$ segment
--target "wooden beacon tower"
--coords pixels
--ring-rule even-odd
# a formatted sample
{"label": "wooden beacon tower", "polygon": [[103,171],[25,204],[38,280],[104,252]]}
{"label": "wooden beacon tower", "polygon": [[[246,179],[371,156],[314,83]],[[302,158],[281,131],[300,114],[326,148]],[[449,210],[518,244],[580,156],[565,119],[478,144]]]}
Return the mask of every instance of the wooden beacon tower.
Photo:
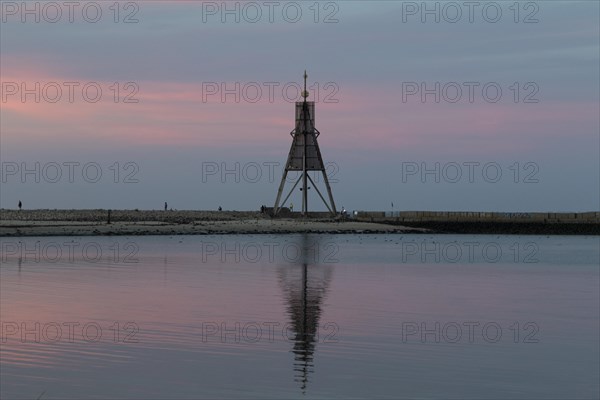
{"label": "wooden beacon tower", "polygon": [[[306,216],[308,212],[308,181],[309,181],[331,214],[336,215],[337,213],[332,193],[319,147],[317,139],[320,133],[315,127],[315,118],[314,114],[315,106],[314,102],[306,101],[309,94],[306,88],[307,74],[305,70],[304,77],[304,89],[302,93],[303,101],[295,103],[295,128],[290,134],[293,138],[292,144],[285,167],[283,176],[278,191],[277,196],[273,210],[273,215],[278,215],[282,204],[283,206],[301,181],[303,186],[300,189],[302,193],[302,215]],[[284,200],[280,203],[286,180],[289,171],[302,171],[300,176]],[[323,175],[324,182],[327,190],[329,203],[324,197],[308,173],[310,171],[320,171]]]}

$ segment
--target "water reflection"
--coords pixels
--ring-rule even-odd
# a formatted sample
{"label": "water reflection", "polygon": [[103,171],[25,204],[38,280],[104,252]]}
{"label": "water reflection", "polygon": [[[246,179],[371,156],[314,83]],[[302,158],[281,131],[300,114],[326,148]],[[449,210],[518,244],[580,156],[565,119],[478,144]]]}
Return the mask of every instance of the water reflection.
{"label": "water reflection", "polygon": [[293,368],[295,381],[299,383],[303,394],[305,394],[309,378],[309,374],[314,373],[314,354],[318,340],[319,321],[321,314],[323,301],[326,296],[332,277],[332,267],[326,264],[322,264],[318,254],[323,248],[320,237],[306,234],[301,237],[299,248],[301,252],[298,263],[280,267],[278,271],[279,281],[287,302],[287,310],[293,331],[293,345],[294,361]]}

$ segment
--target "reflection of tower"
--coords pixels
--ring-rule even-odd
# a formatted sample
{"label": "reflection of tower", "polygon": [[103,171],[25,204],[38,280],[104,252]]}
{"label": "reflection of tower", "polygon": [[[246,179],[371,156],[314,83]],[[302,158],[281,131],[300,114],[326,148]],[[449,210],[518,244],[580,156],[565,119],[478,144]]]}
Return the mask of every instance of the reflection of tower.
{"label": "reflection of tower", "polygon": [[330,284],[332,272],[330,266],[323,265],[308,265],[311,261],[315,264],[320,246],[316,239],[309,245],[307,235],[303,235],[301,244],[302,258],[298,264],[282,267],[279,271],[279,280],[288,302],[287,310],[291,320],[291,327],[294,332],[294,362],[295,380],[300,383],[303,393],[307,387],[309,373],[313,373],[313,357],[318,339],[319,322],[322,303]]}
{"label": "reflection of tower", "polygon": [[[274,215],[277,215],[280,209],[280,202],[288,172],[291,171],[301,171],[301,175],[281,204],[284,205],[300,182],[302,180],[302,214],[305,215],[308,211],[308,181],[310,181],[313,187],[331,214],[336,214],[336,208],[323,161],[317,140],[320,133],[315,127],[315,116],[314,112],[315,108],[314,102],[309,102],[306,100],[309,95],[306,86],[307,75],[305,70],[304,79],[304,89],[302,93],[303,102],[296,102],[296,120],[295,129],[290,133],[293,137],[292,144],[279,188],[273,211]],[[323,175],[324,181],[328,194],[329,204],[325,199],[312,179],[308,174],[308,171],[320,171]]]}

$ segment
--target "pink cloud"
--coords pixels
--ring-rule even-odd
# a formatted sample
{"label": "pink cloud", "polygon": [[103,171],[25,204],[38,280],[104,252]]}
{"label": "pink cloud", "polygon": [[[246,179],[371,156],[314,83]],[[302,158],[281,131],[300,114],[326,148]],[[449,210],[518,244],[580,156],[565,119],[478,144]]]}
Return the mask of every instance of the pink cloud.
{"label": "pink cloud", "polygon": [[[75,88],[75,102],[69,103],[67,91],[56,104],[42,100],[37,104],[30,95],[22,102],[19,94],[13,95],[2,94],[3,136],[13,136],[17,132],[24,133],[27,140],[44,138],[48,136],[71,139],[85,137],[88,141],[116,140],[124,144],[215,146],[245,146],[259,142],[285,146],[290,140],[288,134],[294,127],[294,104],[283,99],[279,90],[272,103],[266,94],[256,103],[236,102],[231,95],[223,103],[219,94],[203,97],[202,83],[158,82],[147,81],[137,82],[140,91],[135,93],[121,84],[118,98],[115,103],[113,81],[98,81],[103,92],[100,101],[94,103],[86,102],[79,88]],[[537,104],[509,103],[422,103],[416,98],[403,104],[401,94],[394,90],[374,87],[343,86],[337,96],[339,103],[318,102],[316,115],[317,127],[323,134],[320,139],[327,147],[345,150],[365,149],[391,151],[405,151],[433,146],[454,150],[484,152],[505,151],[535,145],[535,141],[552,136],[567,137],[573,134],[588,134],[584,127],[597,124],[598,103],[564,102],[542,102]],[[62,83],[76,80],[60,73],[60,68],[36,68],[28,64],[22,68],[13,60],[3,60],[2,81],[4,89],[12,82],[34,88],[37,81],[42,88],[54,82],[68,89]],[[556,131],[561,126],[581,127],[579,131]],[[124,103],[125,95],[132,94],[137,103]],[[230,81],[227,87],[235,87]]]}

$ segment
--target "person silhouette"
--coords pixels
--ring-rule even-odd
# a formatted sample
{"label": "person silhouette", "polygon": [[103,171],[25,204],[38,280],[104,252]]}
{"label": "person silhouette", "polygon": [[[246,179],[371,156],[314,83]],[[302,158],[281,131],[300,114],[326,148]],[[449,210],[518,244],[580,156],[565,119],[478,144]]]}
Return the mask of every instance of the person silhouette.
{"label": "person silhouette", "polygon": [[166,201],[164,204],[164,211],[167,211],[168,206]]}
{"label": "person silhouette", "polygon": [[20,211],[22,208],[22,203],[19,199],[18,207]]}

